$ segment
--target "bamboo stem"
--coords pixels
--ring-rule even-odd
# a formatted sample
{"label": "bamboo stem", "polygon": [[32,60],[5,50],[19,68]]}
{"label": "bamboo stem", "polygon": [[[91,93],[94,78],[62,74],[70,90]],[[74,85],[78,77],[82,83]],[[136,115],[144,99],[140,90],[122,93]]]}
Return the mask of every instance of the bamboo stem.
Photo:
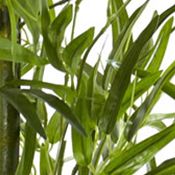
{"label": "bamboo stem", "polygon": [[[17,111],[1,96],[0,97],[0,175],[11,175],[15,174],[16,168],[18,163],[19,151],[19,115]],[[11,39],[10,38],[10,23],[9,14],[7,8],[4,6],[0,6],[0,36],[3,37]],[[6,82],[7,81],[12,80],[16,77],[13,76],[12,66],[12,62],[0,61],[0,86],[3,86]]]}

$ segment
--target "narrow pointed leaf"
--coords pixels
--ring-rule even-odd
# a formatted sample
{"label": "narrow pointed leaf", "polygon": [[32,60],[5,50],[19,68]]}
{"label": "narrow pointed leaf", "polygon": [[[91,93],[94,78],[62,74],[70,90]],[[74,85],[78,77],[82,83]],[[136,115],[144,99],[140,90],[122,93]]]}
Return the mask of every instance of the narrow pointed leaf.
{"label": "narrow pointed leaf", "polygon": [[69,5],[65,7],[54,20],[51,25],[49,31],[50,31],[49,36],[50,34],[52,44],[57,46],[58,49],[60,47],[63,40],[66,29],[70,22],[71,22],[72,18],[72,5]]}
{"label": "narrow pointed leaf", "polygon": [[169,15],[175,11],[175,6],[172,6],[172,7],[168,9],[163,13],[159,16],[156,16],[148,25],[140,35],[126,54],[122,63],[113,81],[111,86],[110,93],[106,102],[106,104],[103,111],[103,115],[100,124],[101,129],[105,131],[106,133],[110,133],[114,127],[120,108],[124,95],[129,84],[132,72],[138,60],[139,56],[140,53],[144,45],[152,36],[156,30],[161,24]]}
{"label": "narrow pointed leaf", "polygon": [[[127,41],[131,34],[131,29],[132,31],[133,26],[137,20],[138,19],[145,8],[147,4],[147,2],[145,3],[135,11],[129,19],[126,25],[123,29],[118,37],[118,38],[115,42],[115,46],[112,50],[109,56],[108,60],[116,61],[120,61],[118,60]],[[103,82],[104,89],[107,89],[108,86],[111,81],[112,77],[112,76],[114,73],[114,71],[111,65],[107,65],[105,69],[104,75]]]}
{"label": "narrow pointed leaf", "polygon": [[144,175],[167,175],[165,174],[169,175],[171,174],[173,175],[175,171],[175,158],[173,158],[165,161],[156,168],[149,172]]}
{"label": "narrow pointed leaf", "polygon": [[41,66],[46,64],[48,63],[46,59],[38,56],[33,53],[27,49],[17,44],[16,43],[15,50],[15,60],[13,60],[13,56],[11,52],[12,44],[12,42],[10,40],[3,38],[0,37],[0,60],[10,61],[12,62],[14,61],[18,63],[29,63],[33,65]]}
{"label": "narrow pointed leaf", "polygon": [[160,37],[160,39],[158,47],[156,51],[156,54],[155,52],[152,60],[150,64],[149,65],[147,70],[150,72],[153,72],[158,71],[163,59],[168,43],[172,29],[173,22],[173,18],[170,18],[165,24],[160,33],[159,39]]}
{"label": "narrow pointed leaf", "polygon": [[96,78],[98,69],[99,61],[100,61],[99,59],[94,67],[94,69],[90,77],[89,76],[88,85],[88,91],[87,93],[89,100],[87,105],[89,110],[88,109],[90,117],[94,118],[95,117],[94,114],[94,109],[96,100],[95,95],[95,93],[96,89],[95,89],[97,85],[96,84]]}
{"label": "narrow pointed leaf", "polygon": [[49,37],[49,27],[51,22],[50,19],[48,8],[47,1],[45,0],[42,1],[41,19],[41,27],[43,38],[44,47],[49,61],[55,68],[60,70],[64,70],[61,60],[58,56],[57,54],[57,50],[56,46],[52,44],[51,39]]}
{"label": "narrow pointed leaf", "polygon": [[[134,94],[134,101],[136,100],[144,93],[160,78],[161,72],[157,72],[153,74],[142,79],[141,81],[136,84],[136,88]],[[133,83],[131,83],[128,87],[128,88],[123,99],[121,108],[118,115],[119,118],[124,114],[129,107],[131,102],[131,96],[133,87]]]}
{"label": "narrow pointed leaf", "polygon": [[34,89],[30,89],[32,90],[22,90],[23,92],[28,93],[37,97],[48,103],[48,104],[62,114],[75,129],[83,135],[86,135],[86,133],[80,122],[79,122],[77,118],[68,105],[64,103],[65,102],[61,100],[55,96],[51,94],[48,94],[40,90]]}
{"label": "narrow pointed leaf", "polygon": [[134,113],[131,117],[131,120],[129,122],[127,128],[126,126],[127,136],[126,136],[129,141],[134,135],[137,131],[140,125],[144,122],[145,118],[149,113],[152,109],[154,105],[157,101],[159,98],[161,91],[162,87],[166,84],[165,83],[169,81],[175,73],[175,62],[173,62],[167,69],[160,79],[156,84],[154,88],[150,94],[142,104]]}
{"label": "narrow pointed leaf", "polygon": [[[115,46],[116,40],[117,39],[120,32],[121,31],[128,21],[128,15],[126,11],[126,8],[123,8],[119,14],[116,18],[117,19],[113,21],[112,26],[113,42],[113,46]],[[109,10],[110,16],[116,13],[117,13],[118,10],[122,7],[124,3],[123,4],[122,0],[116,1],[117,0],[112,0],[111,2],[110,0]]]}
{"label": "narrow pointed leaf", "polygon": [[16,13],[22,18],[23,18],[28,27],[31,32],[33,37],[34,43],[37,43],[39,38],[40,30],[38,19],[38,15],[40,8],[40,4],[39,0],[33,1],[28,1],[18,0],[14,0],[16,1],[12,1],[13,7]]}
{"label": "narrow pointed leaf", "polygon": [[53,169],[52,165],[51,160],[48,153],[48,144],[46,144],[48,143],[44,144],[41,146],[40,161],[40,175],[44,175],[53,174]]}
{"label": "narrow pointed leaf", "polygon": [[6,88],[0,88],[0,92],[4,97],[6,99],[25,117],[31,127],[44,138],[46,138],[45,132],[38,117],[36,112],[36,108],[34,104],[29,101],[25,95],[23,95],[19,89],[11,88],[4,87]]}
{"label": "narrow pointed leaf", "polygon": [[[162,88],[163,91],[172,98],[175,99],[175,85],[169,81],[169,82],[166,83]],[[137,75],[141,78],[145,77],[146,76],[150,75],[150,72],[143,70],[139,69],[135,69],[137,70]]]}
{"label": "narrow pointed leaf", "polygon": [[24,147],[21,159],[19,163],[17,171],[16,171],[15,175],[19,175],[23,174],[28,175],[30,174],[33,162],[35,150],[36,148],[36,133],[32,127],[27,124],[29,123],[26,123],[25,130],[25,140]]}
{"label": "narrow pointed leaf", "polygon": [[91,28],[89,29],[74,39],[68,44],[64,50],[63,54],[63,58],[65,62],[69,69],[70,69],[71,73],[75,73],[76,70],[77,72],[79,62],[80,62],[81,57],[85,50],[86,49],[87,49],[92,42],[94,33],[94,28]]}
{"label": "narrow pointed leaf", "polygon": [[60,113],[56,112],[55,112],[51,118],[46,128],[46,132],[48,139],[51,144],[57,143],[60,140],[63,133],[63,131],[65,127],[65,123]]}
{"label": "narrow pointed leaf", "polygon": [[91,162],[93,151],[94,146],[91,134],[93,129],[94,129],[94,123],[92,119],[90,118],[87,105],[87,98],[86,100],[87,92],[87,82],[85,78],[83,76],[83,80],[81,83],[80,89],[80,93],[77,100],[74,111],[78,115],[79,113],[80,120],[86,130],[88,134],[88,136],[86,137],[84,137],[77,132],[73,127],[72,130],[72,143],[73,153],[76,160],[78,164],[85,167],[86,166]]}
{"label": "narrow pointed leaf", "polygon": [[147,139],[135,145],[129,149],[125,151],[123,151],[119,153],[115,153],[115,150],[113,154],[105,163],[100,166],[97,175],[111,175],[122,174],[129,175],[133,174],[146,163],[152,159],[156,153],[169,143],[169,142],[173,140],[175,136],[175,125],[172,125],[159,133],[150,137]]}

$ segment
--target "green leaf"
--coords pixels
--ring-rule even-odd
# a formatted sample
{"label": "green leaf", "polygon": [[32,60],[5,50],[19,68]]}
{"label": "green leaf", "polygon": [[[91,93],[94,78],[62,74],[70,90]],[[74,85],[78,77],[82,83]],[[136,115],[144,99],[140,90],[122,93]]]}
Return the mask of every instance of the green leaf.
{"label": "green leaf", "polygon": [[77,132],[73,127],[72,129],[72,143],[73,153],[76,160],[79,165],[84,166],[88,165],[91,161],[94,148],[94,144],[91,135],[94,129],[94,121],[90,118],[87,105],[88,100],[87,99],[87,78],[84,74],[81,84],[80,88],[80,92],[77,98],[77,99],[74,110],[77,115],[79,115],[79,117],[80,121],[86,130],[88,134],[88,136],[86,137],[84,137]]}
{"label": "green leaf", "polygon": [[[168,95],[172,98],[175,99],[175,85],[173,83],[169,82],[168,82],[163,86],[162,90]],[[137,69],[137,75],[141,78],[145,77],[146,76],[150,75],[150,72],[143,70],[137,68],[136,71]]]}
{"label": "green leaf", "polygon": [[125,55],[122,63],[112,83],[109,95],[106,102],[103,112],[103,115],[100,122],[100,128],[106,132],[106,133],[110,133],[114,127],[120,108],[124,95],[130,82],[131,75],[136,64],[138,60],[140,52],[145,44],[152,36],[156,30],[161,24],[169,15],[175,11],[175,6],[172,6],[172,7],[168,9],[163,13],[160,16],[156,16],[148,25],[140,35]]}
{"label": "green leaf", "polygon": [[15,175],[19,175],[23,174],[28,175],[30,174],[33,162],[34,155],[36,147],[36,133],[32,127],[26,123],[25,130],[25,140],[22,156],[20,161],[18,165],[17,171],[16,171]]}
{"label": "green leaf", "polygon": [[[112,30],[113,38],[112,36],[113,41],[113,45],[115,48],[116,41],[120,33],[128,21],[128,15],[126,9],[127,8],[123,8],[120,12],[118,16],[115,18],[117,19],[112,22]],[[117,13],[117,12],[124,4],[122,0],[117,0],[119,1],[113,0],[109,2],[109,15],[107,16],[110,16]]]}
{"label": "green leaf", "polygon": [[55,112],[51,118],[46,128],[46,132],[47,136],[48,139],[51,144],[55,144],[56,143],[61,139],[65,125],[65,123],[60,113],[56,112]]}
{"label": "green leaf", "polygon": [[16,85],[16,86],[18,85],[29,86],[36,89],[36,88],[40,89],[41,88],[53,90],[61,99],[65,98],[65,100],[68,104],[72,104],[73,101],[77,94],[76,91],[73,90],[69,87],[64,85],[60,85],[56,84],[48,83],[42,81],[34,80],[26,80],[22,79],[24,80],[14,80],[10,82],[6,83],[9,85]]}
{"label": "green leaf", "polygon": [[40,4],[39,0],[33,1],[35,0],[28,1],[18,0],[14,0],[16,1],[12,1],[13,7],[17,14],[24,19],[24,20],[27,25],[33,36],[34,43],[38,43],[37,42],[39,38],[40,30],[38,19],[38,15],[40,8]]}
{"label": "green leaf", "polygon": [[87,165],[91,162],[93,150],[94,148],[94,144],[93,144],[91,136],[85,137],[81,136],[76,130],[72,128],[72,144],[74,157],[78,164],[82,166],[86,166]]}
{"label": "green leaf", "polygon": [[62,42],[64,37],[65,31],[70,22],[71,22],[72,18],[72,5],[69,5],[65,7],[54,20],[51,25],[49,29],[49,33],[51,40],[52,44],[57,46],[57,48],[60,48]]}
{"label": "green leaf", "polygon": [[156,168],[149,172],[144,175],[164,175],[168,174],[166,175],[174,174],[175,170],[175,158],[173,158],[165,161]]}
{"label": "green leaf", "polygon": [[50,11],[50,17],[52,22],[55,18],[56,16],[56,14],[54,13],[56,13],[54,8],[50,9],[50,5],[51,7],[54,3],[54,1],[52,0],[48,0],[48,4]]}
{"label": "green leaf", "polygon": [[14,61],[18,63],[29,63],[33,65],[41,66],[46,64],[48,63],[46,59],[38,56],[33,53],[27,49],[17,44],[16,43],[15,50],[15,60],[13,60],[13,56],[11,52],[12,44],[12,42],[10,40],[0,37],[0,60],[10,61],[12,62]]}
{"label": "green leaf", "polygon": [[[108,61],[112,60],[113,61],[115,62],[116,60],[118,63],[120,57],[123,53],[124,47],[127,41],[131,34],[131,29],[132,31],[133,26],[137,20],[138,19],[145,8],[147,4],[147,0],[146,3],[145,3],[135,11],[129,19],[126,25],[123,29],[120,34],[117,38],[119,38],[114,42],[116,42],[115,45],[112,50],[109,56]],[[103,83],[104,89],[107,89],[109,84],[113,78],[113,75],[115,72],[111,66],[112,65],[107,64],[107,65],[104,72]]]}
{"label": "green leaf", "polygon": [[158,121],[153,121],[146,123],[146,126],[149,126],[158,130],[159,131],[160,131],[166,128],[166,126],[162,121],[156,120]]}
{"label": "green leaf", "polygon": [[172,29],[173,22],[174,18],[173,17],[171,18],[166,22],[161,31],[158,38],[160,40],[159,43],[158,47],[156,51],[153,56],[153,58],[147,69],[149,72],[153,72],[158,71],[162,62],[168,43]]}
{"label": "green leaf", "polygon": [[99,63],[100,60],[98,60],[90,77],[89,76],[88,85],[88,90],[87,94],[88,92],[87,96],[89,100],[88,101],[88,110],[90,117],[95,119],[97,117],[94,114],[95,110],[94,112],[95,102],[98,100],[95,97],[96,86],[97,86],[96,82],[96,78],[98,69]]}
{"label": "green leaf", "polygon": [[[29,3],[26,1],[18,0],[14,0],[16,1],[12,1],[14,6],[14,10],[16,8],[20,9],[18,10],[22,12],[22,14],[23,14],[30,19],[33,19],[31,20],[36,21],[37,20],[35,15],[36,15],[34,11],[33,11],[32,4],[30,8],[29,6]],[[37,3],[37,0],[36,1]]]}
{"label": "green leaf", "polygon": [[126,136],[128,140],[132,140],[131,139],[137,131],[141,124],[144,122],[145,118],[149,113],[152,109],[159,98],[161,91],[162,87],[166,84],[165,83],[169,81],[175,73],[175,62],[173,62],[167,69],[159,80],[156,84],[153,90],[152,91],[142,104],[134,113],[131,117],[130,121],[129,121],[127,126],[126,128],[126,132],[127,132]]}
{"label": "green leaf", "polygon": [[119,174],[130,175],[137,171],[140,168],[146,163],[152,159],[156,153],[169,143],[169,142],[173,140],[175,136],[175,125],[172,125],[159,133],[154,135],[143,141],[131,147],[130,149],[122,151],[119,153],[115,153],[115,149],[114,151],[111,155],[111,157],[104,162],[99,168],[97,173],[95,174],[100,175],[114,175]]}
{"label": "green leaf", "polygon": [[57,50],[56,46],[52,44],[51,39],[49,37],[49,27],[51,22],[50,19],[48,8],[47,1],[45,0],[42,1],[41,19],[41,28],[43,37],[43,41],[45,50],[48,57],[49,62],[57,69],[62,70],[64,70],[64,68],[62,64],[62,62],[60,58],[57,54]]}
{"label": "green leaf", "polygon": [[7,1],[7,5],[9,13],[10,18],[11,34],[11,38],[12,42],[11,49],[11,54],[13,57],[12,67],[13,75],[16,75],[15,65],[16,55],[17,48],[16,47],[17,39],[17,35],[16,28],[17,24],[15,15],[14,10],[12,6],[12,4],[11,0],[7,0],[6,3]]}
{"label": "green leaf", "polygon": [[82,125],[78,120],[74,113],[72,111],[70,107],[61,100],[55,96],[54,95],[45,93],[40,90],[34,89],[30,89],[32,90],[22,90],[22,92],[28,93],[41,99],[46,102],[52,107],[63,115],[68,122],[80,133],[85,136],[86,134],[86,133],[83,127],[82,126]]}
{"label": "green leaf", "polygon": [[71,41],[66,47],[63,52],[63,59],[68,67],[70,72],[73,74],[77,71],[78,67],[78,66],[80,62],[81,57],[85,50],[86,49],[89,47],[92,42],[94,33],[94,28],[91,28],[89,29]]}
{"label": "green leaf", "polygon": [[[134,101],[136,100],[144,93],[160,78],[161,72],[157,72],[152,74],[151,74],[148,76],[147,76],[139,81],[136,85],[135,91],[134,94]],[[123,115],[130,106],[131,96],[133,87],[133,83],[131,83],[128,87],[128,88],[124,96],[122,103],[121,108],[118,115],[119,118]]]}
{"label": "green leaf", "polygon": [[175,113],[165,113],[167,114],[160,113],[156,113],[154,114],[150,114],[150,115],[147,121],[145,122],[150,122],[162,120],[167,119],[173,119],[175,117]]}
{"label": "green leaf", "polygon": [[44,175],[53,174],[53,169],[51,159],[48,153],[49,149],[48,151],[48,144],[46,143],[42,145],[40,149],[40,175]]}
{"label": "green leaf", "polygon": [[38,117],[36,112],[36,108],[34,104],[29,101],[26,96],[22,94],[22,93],[19,89],[11,88],[10,88],[5,87],[0,89],[0,92],[8,102],[12,104],[16,110],[17,110],[25,117],[28,122],[29,125],[38,133],[44,138],[46,138],[45,132]]}

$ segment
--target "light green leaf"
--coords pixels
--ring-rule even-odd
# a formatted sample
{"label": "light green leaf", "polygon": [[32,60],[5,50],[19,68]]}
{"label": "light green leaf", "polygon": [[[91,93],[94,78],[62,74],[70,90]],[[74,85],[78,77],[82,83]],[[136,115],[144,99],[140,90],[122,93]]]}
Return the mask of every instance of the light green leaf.
{"label": "light green leaf", "polygon": [[[173,83],[169,82],[167,82],[162,88],[163,91],[172,98],[175,99],[175,85]],[[141,78],[146,77],[144,76],[149,76],[151,73],[147,71],[143,70],[137,68],[136,71],[137,69],[137,75]]]}
{"label": "light green leaf", "polygon": [[[128,21],[129,17],[128,19],[128,15],[126,9],[127,8],[123,8],[119,14],[116,18],[117,19],[112,22],[112,30],[113,38],[112,36],[113,41],[113,45],[115,48],[116,41],[120,33]],[[113,0],[111,1],[109,1],[109,6],[108,8],[109,12],[108,16],[110,16],[116,14],[117,12],[123,5],[124,4],[122,0],[117,0],[119,1]]]}
{"label": "light green leaf", "polygon": [[48,153],[48,143],[46,143],[41,146],[40,155],[40,175],[46,175],[53,174],[53,169],[51,159]]}
{"label": "light green leaf", "polygon": [[157,16],[151,20],[151,21],[148,25],[140,35],[126,54],[125,53],[124,59],[112,83],[109,95],[105,106],[103,111],[103,115],[100,122],[100,128],[106,132],[106,133],[110,133],[114,127],[119,112],[123,97],[124,97],[125,93],[130,82],[131,75],[136,64],[138,60],[140,52],[145,44],[152,36],[156,30],[161,24],[169,15],[175,11],[175,6],[172,6],[172,7],[168,9],[163,13],[159,16]]}
{"label": "light green leaf", "polygon": [[[110,54],[108,59],[109,61],[111,60],[115,62],[123,61],[119,59],[122,53],[123,54],[124,47],[127,41],[131,34],[131,29],[132,31],[133,26],[137,20],[138,19],[145,8],[147,4],[147,0],[146,3],[145,3],[135,11],[129,19],[126,25],[123,29],[119,35],[117,40],[114,42],[116,42],[115,45],[112,50]],[[115,72],[111,66],[112,65],[107,64],[106,68],[105,68],[103,80],[103,85],[104,89],[107,89],[109,84],[113,78],[113,77],[115,74]]]}
{"label": "light green leaf", "polygon": [[51,144],[55,144],[56,143],[60,140],[63,133],[64,127],[65,127],[65,123],[60,113],[56,112],[55,112],[51,118],[46,128],[46,132],[48,139]]}
{"label": "light green leaf", "polygon": [[33,53],[27,49],[17,44],[16,43],[15,50],[15,60],[13,60],[13,56],[11,52],[12,44],[12,42],[10,40],[3,38],[0,37],[0,60],[10,61],[12,62],[14,61],[18,63],[29,63],[33,65],[41,66],[46,64],[48,63],[46,59],[38,56]]}
{"label": "light green leaf", "polygon": [[141,124],[144,122],[145,118],[149,113],[152,109],[154,105],[157,101],[159,98],[161,91],[162,87],[170,80],[175,73],[175,62],[173,62],[167,69],[159,80],[156,84],[153,90],[152,91],[142,104],[134,113],[131,117],[130,121],[129,121],[127,126],[126,128],[126,132],[127,132],[126,136],[128,140],[132,140],[131,139],[137,131]]}
{"label": "light green leaf", "polygon": [[144,175],[173,175],[175,171],[175,158],[173,158],[165,161],[156,168],[149,172]]}
{"label": "light green leaf", "polygon": [[25,128],[25,140],[22,156],[20,161],[16,172],[15,175],[21,175],[23,174],[28,175],[30,174],[33,162],[35,150],[36,148],[36,133],[33,128],[29,125],[28,126],[28,122],[27,121]]}
{"label": "light green leaf", "polygon": [[11,2],[15,11],[20,17],[22,17],[27,25],[33,36],[34,43],[37,43],[39,38],[40,30],[38,19],[38,15],[40,8],[40,4],[39,0],[34,0],[26,1],[20,0],[16,0]]}
{"label": "light green leaf", "polygon": [[68,67],[69,71],[74,74],[77,70],[80,62],[81,57],[85,50],[86,49],[87,49],[92,42],[94,33],[94,28],[91,28],[89,29],[71,41],[66,47],[63,52],[63,59]]}
{"label": "light green leaf", "polygon": [[97,173],[95,174],[100,175],[114,175],[118,174],[127,175],[131,175],[144,165],[146,163],[152,159],[156,153],[169,143],[169,142],[173,140],[175,136],[175,125],[172,125],[159,133],[154,135],[143,141],[131,147],[130,149],[122,151],[119,153],[115,153],[115,149],[114,151],[111,155],[111,157],[104,162],[99,168]]}
{"label": "light green leaf", "polygon": [[51,39],[49,37],[49,27],[51,22],[50,19],[48,8],[47,0],[43,0],[42,2],[41,19],[41,27],[43,38],[44,47],[49,61],[55,68],[60,70],[64,70],[64,68],[62,62],[60,58],[57,54],[57,50],[56,46],[52,44]]}
{"label": "light green leaf", "polygon": [[69,5],[65,7],[54,20],[51,25],[49,29],[49,33],[51,40],[52,44],[57,46],[58,49],[60,47],[64,37],[65,31],[70,22],[71,22],[72,18],[72,5]]}
{"label": "light green leaf", "polygon": [[166,22],[161,31],[158,38],[160,40],[159,43],[158,48],[156,48],[156,52],[154,53],[153,58],[147,69],[147,71],[152,72],[158,71],[164,57],[165,53],[168,43],[172,29],[173,21],[173,17],[171,18]]}
{"label": "light green leaf", "polygon": [[87,105],[87,77],[84,76],[81,83],[80,89],[80,93],[78,97],[77,96],[77,101],[75,105],[75,109],[74,110],[77,115],[79,114],[79,117],[81,122],[86,130],[88,134],[88,136],[86,137],[84,137],[77,132],[73,127],[72,130],[72,143],[73,153],[76,160],[79,165],[84,166],[88,165],[91,162],[93,151],[94,146],[91,134],[94,128],[94,121],[90,118]]}

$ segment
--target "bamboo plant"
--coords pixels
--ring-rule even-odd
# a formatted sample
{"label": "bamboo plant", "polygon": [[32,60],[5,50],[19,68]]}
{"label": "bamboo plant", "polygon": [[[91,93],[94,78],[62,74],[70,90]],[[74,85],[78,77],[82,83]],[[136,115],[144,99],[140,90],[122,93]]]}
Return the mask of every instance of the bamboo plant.
{"label": "bamboo plant", "polygon": [[[162,62],[170,39],[174,31],[172,15],[175,11],[175,4],[160,14],[154,13],[149,23],[137,38],[133,40],[133,27],[147,6],[149,0],[145,2],[129,16],[126,7],[133,0],[108,0],[106,23],[97,34],[95,28],[91,26],[85,31],[75,36],[75,31],[78,26],[77,18],[78,12],[81,7],[82,0],[71,1],[67,0],[56,2],[49,0],[5,0],[0,2],[0,83],[0,175],[30,175],[36,174],[36,166],[40,175],[63,175],[63,168],[66,160],[65,156],[67,137],[71,140],[73,155],[72,159],[76,162],[74,168],[70,170],[69,174],[76,175],[132,175],[145,165],[149,165],[144,175],[161,175],[166,174],[170,175],[175,173],[175,158],[169,159],[161,164],[157,164],[157,153],[175,138],[175,126],[173,121],[170,126],[165,126],[164,119],[174,119],[175,113],[154,114],[152,110],[161,97],[163,93],[167,94],[170,98],[175,99],[175,85],[170,82],[175,73],[175,62],[171,63],[165,70],[161,70]],[[102,52],[96,60],[96,65],[91,65],[87,61],[93,48],[105,34],[108,29],[112,38],[112,47],[102,69],[100,64],[104,63]],[[59,83],[60,76],[55,84],[43,80],[47,65],[51,66],[64,77],[64,83]],[[139,142],[137,136],[144,127],[156,128],[155,134]],[[51,117],[47,112],[47,105],[51,106],[55,111]],[[32,70],[33,74],[31,80],[24,79],[25,75]],[[39,155],[39,165],[34,164],[36,154]],[[57,155],[50,154],[56,146],[57,150]],[[158,32],[158,37],[154,40],[153,35]],[[72,32],[67,33],[67,29]]]}

